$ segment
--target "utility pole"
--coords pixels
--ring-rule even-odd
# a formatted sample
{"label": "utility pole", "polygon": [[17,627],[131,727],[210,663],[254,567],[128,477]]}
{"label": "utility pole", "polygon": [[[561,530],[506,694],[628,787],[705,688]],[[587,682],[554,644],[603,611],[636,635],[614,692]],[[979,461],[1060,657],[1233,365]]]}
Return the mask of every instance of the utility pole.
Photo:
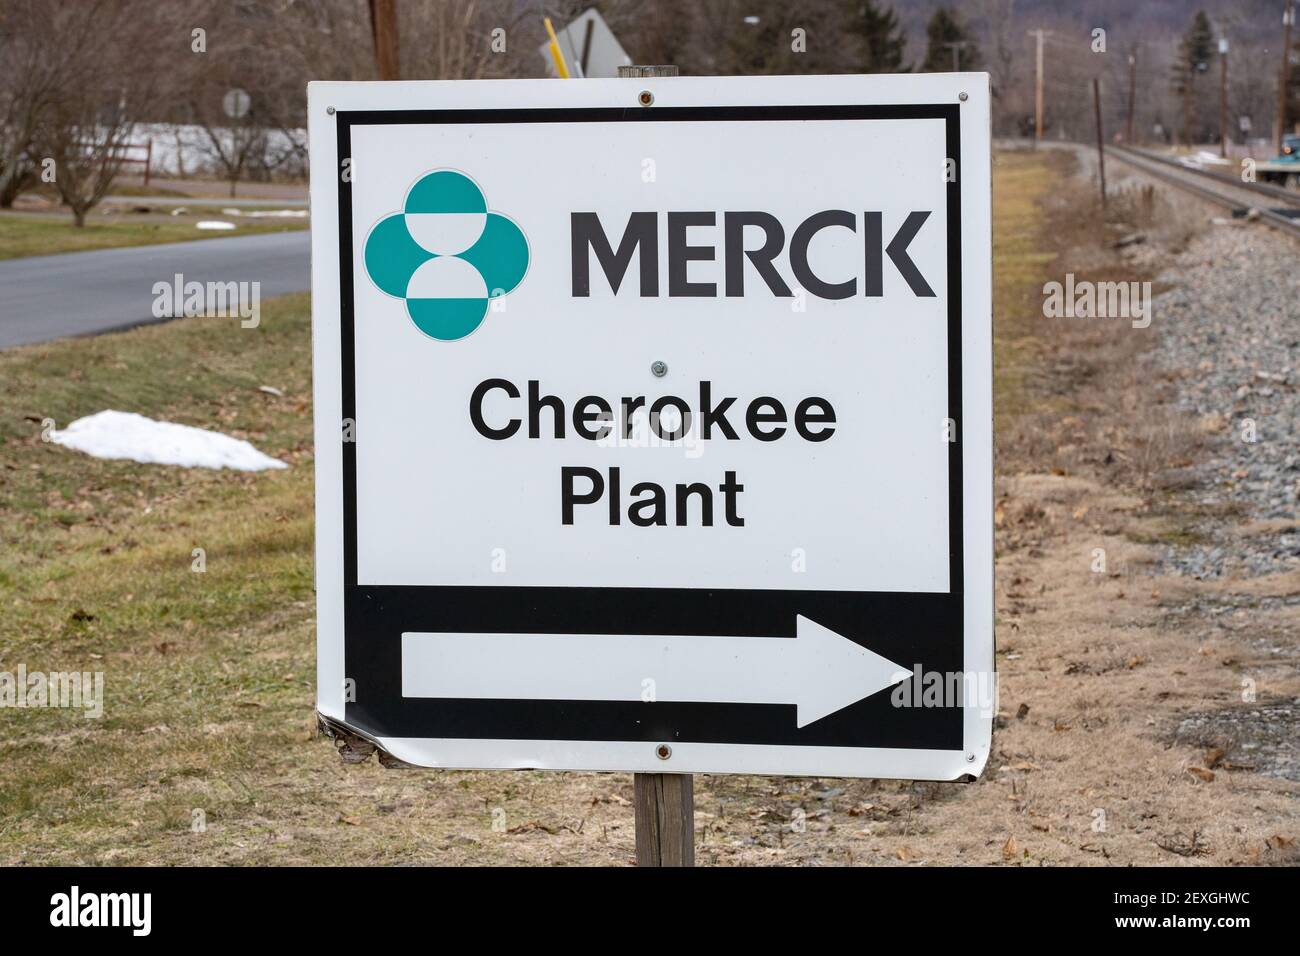
{"label": "utility pole", "polygon": [[1277,153],[1281,154],[1282,140],[1286,132],[1287,106],[1290,77],[1290,62],[1291,32],[1295,17],[1294,0],[1287,0],[1283,15],[1284,37],[1282,47],[1283,60],[1280,73],[1276,143]]}
{"label": "utility pole", "polygon": [[1101,201],[1104,221],[1106,206],[1106,186],[1104,162],[1104,144],[1100,100],[1099,79],[1094,76],[1093,83],[1095,119],[1097,140]]}
{"label": "utility pole", "polygon": [[1041,141],[1043,124],[1043,44],[1044,32],[1041,28],[1029,32],[1036,37],[1036,68],[1034,145],[1036,149]]}
{"label": "utility pole", "polygon": [[1135,103],[1136,71],[1136,53],[1134,52],[1128,55],[1129,75],[1129,91],[1125,141],[1130,146],[1134,145]]}
{"label": "utility pole", "polygon": [[1228,154],[1227,97],[1228,57],[1229,43],[1225,36],[1219,40],[1218,48],[1220,56],[1221,66],[1220,115],[1221,147],[1221,157],[1227,158]]}
{"label": "utility pole", "polygon": [[1287,0],[1286,9],[1282,9],[1282,73],[1278,80],[1278,155],[1282,154],[1282,137],[1287,134],[1287,91],[1291,84],[1291,25],[1296,22],[1296,13],[1295,0]]}
{"label": "utility pole", "polygon": [[398,31],[396,9],[396,0],[369,0],[372,30],[378,76],[380,80],[400,80]]}

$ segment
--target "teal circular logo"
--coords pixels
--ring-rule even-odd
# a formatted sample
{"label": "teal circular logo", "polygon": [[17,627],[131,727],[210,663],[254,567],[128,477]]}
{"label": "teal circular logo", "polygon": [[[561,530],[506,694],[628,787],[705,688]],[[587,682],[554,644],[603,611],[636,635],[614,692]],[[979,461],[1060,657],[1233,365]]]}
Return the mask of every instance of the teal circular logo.
{"label": "teal circular logo", "polygon": [[389,296],[403,299],[409,317],[421,332],[441,341],[454,341],[471,333],[483,322],[492,299],[508,294],[522,281],[529,264],[529,246],[522,230],[507,216],[488,211],[484,195],[475,182],[460,172],[441,168],[422,176],[409,190],[402,211],[385,217],[373,227],[364,245],[365,270],[376,287]]}

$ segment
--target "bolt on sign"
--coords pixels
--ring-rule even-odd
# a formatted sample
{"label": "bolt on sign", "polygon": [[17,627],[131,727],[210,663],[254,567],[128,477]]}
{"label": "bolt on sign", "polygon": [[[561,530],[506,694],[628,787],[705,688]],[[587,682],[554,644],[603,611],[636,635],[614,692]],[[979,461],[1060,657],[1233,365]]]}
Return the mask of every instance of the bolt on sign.
{"label": "bolt on sign", "polygon": [[320,712],[407,762],[432,767],[763,773],[949,779],[983,769],[993,720],[990,159],[988,80],[984,73],[955,75],[345,83],[310,85]]}

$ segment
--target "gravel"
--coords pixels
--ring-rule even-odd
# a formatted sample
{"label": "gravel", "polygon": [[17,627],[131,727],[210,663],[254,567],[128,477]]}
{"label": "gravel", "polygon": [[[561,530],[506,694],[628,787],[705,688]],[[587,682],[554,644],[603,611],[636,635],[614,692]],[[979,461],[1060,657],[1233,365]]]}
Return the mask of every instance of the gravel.
{"label": "gravel", "polygon": [[[1300,244],[1259,224],[1220,224],[1202,230],[1158,279],[1173,286],[1154,301],[1152,327],[1160,336],[1147,358],[1154,374],[1173,376],[1176,408],[1210,438],[1208,454],[1178,472],[1179,496],[1204,518],[1196,529],[1202,541],[1166,547],[1165,572],[1203,579],[1274,574],[1300,567],[1300,422]],[[1266,776],[1300,782],[1300,699],[1261,700],[1258,705],[1230,706],[1188,714],[1171,734],[1175,743],[1222,748],[1227,769],[1252,769]],[[1201,598],[1170,613],[1246,639],[1259,652],[1293,661],[1300,652],[1295,633],[1271,633],[1272,614],[1283,606],[1300,604],[1300,595],[1264,597],[1223,594]],[[1247,522],[1256,525],[1252,534],[1240,533]],[[1235,509],[1236,517],[1217,517]]]}
{"label": "gravel", "polygon": [[1296,742],[1295,729],[1300,722],[1300,701],[1287,701],[1266,706],[1227,709],[1209,713],[1199,713],[1188,716],[1180,724],[1173,738],[1178,743],[1203,748],[1221,747],[1228,761],[1241,769],[1252,769],[1266,776],[1292,780],[1300,779],[1300,747]]}
{"label": "gravel", "polygon": [[[1260,223],[1229,219],[1225,211],[1157,182],[1164,204],[1159,222],[1162,241],[1126,245],[1121,252],[1133,268],[1157,272],[1155,285],[1166,289],[1152,304],[1153,347],[1143,357],[1150,380],[1171,382],[1168,394],[1176,414],[1208,441],[1194,462],[1169,461],[1159,479],[1178,498],[1180,513],[1198,515],[1186,540],[1166,545],[1161,573],[1210,580],[1228,577],[1252,578],[1300,569],[1300,243]],[[1218,755],[1221,770],[1250,769],[1270,777],[1300,782],[1300,697],[1263,693],[1258,701],[1189,712],[1164,732],[1171,743],[1201,747]],[[1284,669],[1300,660],[1300,644],[1291,624],[1290,608],[1300,605],[1300,594],[1254,595],[1225,590],[1165,608],[1171,622],[1190,636],[1222,635],[1246,643],[1259,663],[1271,659]],[[1118,166],[1119,186],[1153,181],[1125,164]],[[1091,171],[1086,150],[1079,151],[1084,176]],[[1181,252],[1167,251],[1184,240]]]}
{"label": "gravel", "polygon": [[1154,300],[1153,328],[1158,327],[1159,341],[1149,358],[1158,373],[1193,372],[1177,381],[1176,407],[1211,434],[1210,454],[1189,469],[1186,496],[1209,513],[1233,505],[1246,520],[1274,522],[1278,527],[1247,536],[1217,532],[1213,522],[1205,529],[1208,540],[1200,545],[1170,547],[1166,560],[1177,572],[1207,579],[1242,571],[1252,576],[1285,571],[1300,566],[1300,528],[1281,527],[1300,516],[1300,244],[1262,225],[1212,225],[1194,239],[1159,279],[1174,286]]}

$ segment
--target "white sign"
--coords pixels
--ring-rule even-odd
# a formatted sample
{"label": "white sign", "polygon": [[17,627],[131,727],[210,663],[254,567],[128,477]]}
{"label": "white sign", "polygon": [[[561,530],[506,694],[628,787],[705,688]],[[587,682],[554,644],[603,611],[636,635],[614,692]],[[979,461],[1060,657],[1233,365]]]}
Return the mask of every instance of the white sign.
{"label": "white sign", "polygon": [[[593,8],[586,11],[565,27],[557,31],[556,36],[560,51],[573,78],[609,78],[618,76],[618,66],[631,65],[632,61],[600,14]],[[553,74],[556,69],[548,40],[538,50]]]}
{"label": "white sign", "polygon": [[387,83],[310,85],[320,710],[410,763],[429,766],[803,774],[946,779],[981,771],[988,754],[993,708],[990,157],[987,75],[949,75]]}

